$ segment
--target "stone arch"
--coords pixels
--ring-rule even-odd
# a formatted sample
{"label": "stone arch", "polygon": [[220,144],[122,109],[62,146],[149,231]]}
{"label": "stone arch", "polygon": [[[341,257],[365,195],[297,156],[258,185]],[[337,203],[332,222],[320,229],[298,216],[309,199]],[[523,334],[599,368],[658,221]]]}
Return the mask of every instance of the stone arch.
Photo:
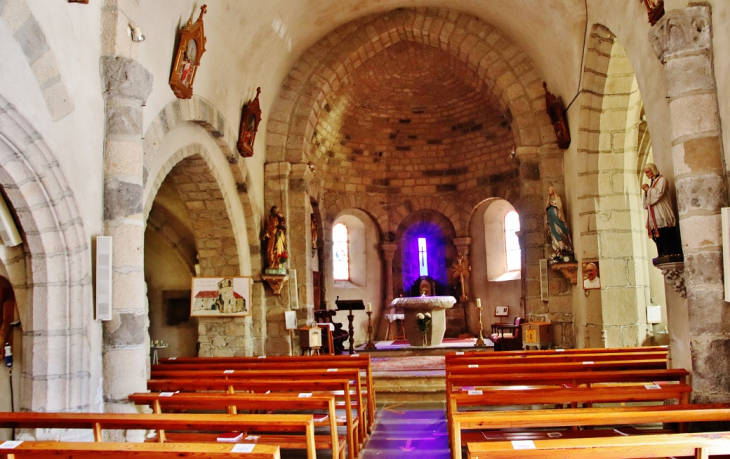
{"label": "stone arch", "polygon": [[[258,233],[261,211],[254,204],[255,200],[249,194],[252,188],[249,183],[246,162],[242,160],[236,149],[237,136],[234,130],[216,107],[202,97],[194,96],[190,99],[177,99],[164,107],[153,120],[145,133],[143,142],[144,156],[144,216],[148,215],[157,190],[167,174],[178,161],[185,157],[178,151],[163,159],[157,152],[170,131],[185,124],[194,124],[203,128],[215,142],[230,166],[230,173],[237,191],[237,199],[231,197],[234,201],[240,201],[240,205],[243,210],[243,227],[236,227],[234,230],[237,236],[241,232],[246,235],[248,240],[242,245],[251,249],[249,256],[252,262],[251,266],[261,266],[255,259],[260,256]],[[203,148],[200,153],[204,158],[208,158],[207,163],[212,164],[212,153]],[[235,205],[231,204],[229,211],[235,212]],[[150,182],[150,175],[154,178]]]}
{"label": "stone arch", "polygon": [[18,300],[24,336],[24,359],[21,363],[23,395],[21,399],[21,409],[31,411],[87,411],[91,408],[90,389],[91,368],[88,329],[91,312],[86,308],[91,302],[91,272],[87,239],[75,197],[54,155],[41,136],[13,105],[0,96],[0,183],[18,217],[24,238],[27,273],[9,272]]}
{"label": "stone arch", "polygon": [[52,121],[57,121],[74,111],[73,100],[69,95],[58,65],[57,60],[44,31],[28,6],[25,0],[15,0],[12,4],[4,3],[0,5],[0,17],[3,21],[26,57],[30,69],[36,80],[39,92],[41,93]]}
{"label": "stone arch", "polygon": [[465,225],[469,216],[465,212],[459,211],[453,203],[433,196],[421,196],[410,199],[407,204],[391,210],[391,231],[396,234],[409,216],[416,212],[427,211],[435,211],[441,214],[449,223],[457,236],[464,235],[466,231]]}
{"label": "stone arch", "polygon": [[[378,51],[401,41],[412,41],[440,48],[467,66],[473,77],[473,84],[485,95],[496,98],[505,110],[510,110],[517,146],[537,145],[556,142],[548,117],[544,110],[544,91],[539,74],[532,65],[528,56],[499,31],[475,17],[462,13],[442,9],[420,8],[395,10],[385,14],[368,16],[334,30],[308,50],[294,66],[272,108],[276,116],[269,120],[267,138],[268,161],[304,162],[320,115],[327,107],[328,96],[339,88],[362,63]],[[543,138],[545,132],[549,133],[547,138]]]}
{"label": "stone arch", "polygon": [[348,209],[354,208],[359,209],[367,213],[373,220],[377,226],[381,236],[381,240],[384,240],[384,232],[389,228],[388,221],[388,215],[381,202],[371,196],[363,195],[353,195],[338,199],[331,204],[326,209],[326,214],[323,219],[327,229],[331,231],[332,222],[343,212]]}
{"label": "stone arch", "polygon": [[[643,311],[648,299],[646,239],[641,223],[643,211],[641,204],[637,171],[642,102],[634,72],[626,52],[614,34],[603,25],[595,24],[589,38],[585,64],[583,92],[591,96],[583,98],[579,119],[579,135],[578,156],[586,159],[577,162],[581,193],[578,197],[578,236],[583,253],[575,255],[581,260],[600,260],[602,291],[586,300],[584,319],[577,324],[578,337],[585,336],[585,346],[605,345],[614,347],[643,345],[646,336],[645,315]],[[601,323],[588,323],[587,317],[601,317]],[[601,303],[610,304],[612,308],[603,308]]]}

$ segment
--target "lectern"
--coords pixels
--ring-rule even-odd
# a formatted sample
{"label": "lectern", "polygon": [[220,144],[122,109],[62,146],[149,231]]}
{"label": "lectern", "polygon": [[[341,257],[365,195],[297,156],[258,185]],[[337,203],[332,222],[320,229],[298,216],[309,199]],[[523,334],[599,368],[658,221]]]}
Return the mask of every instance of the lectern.
{"label": "lectern", "polygon": [[348,312],[349,334],[349,353],[352,354],[354,353],[354,329],[353,322],[354,316],[352,312],[354,310],[364,310],[365,306],[362,300],[340,300],[338,296],[335,302],[338,310],[346,310],[350,312]]}

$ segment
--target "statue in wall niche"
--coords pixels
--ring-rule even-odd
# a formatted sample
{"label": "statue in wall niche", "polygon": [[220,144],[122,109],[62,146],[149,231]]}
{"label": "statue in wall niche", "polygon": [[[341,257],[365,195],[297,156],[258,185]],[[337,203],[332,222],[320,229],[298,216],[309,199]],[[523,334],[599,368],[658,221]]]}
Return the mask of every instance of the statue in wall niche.
{"label": "statue in wall niche", "polygon": [[286,269],[285,265],[288,258],[286,236],[286,221],[282,213],[278,211],[278,206],[272,206],[265,222],[265,230],[261,240],[266,240],[266,259],[267,263],[266,272],[270,274],[278,274],[285,273]]}
{"label": "statue in wall niche", "polygon": [[643,170],[646,177],[650,180],[650,184],[643,184],[642,189],[644,193],[643,200],[643,206],[647,211],[647,220],[646,227],[650,238],[655,242],[659,257],[676,255],[681,256],[682,252],[680,235],[669,191],[669,182],[658,170],[655,164],[647,163]]}
{"label": "statue in wall niche", "polygon": [[548,188],[548,192],[546,204],[546,214],[548,229],[548,233],[550,237],[553,253],[550,258],[553,263],[558,262],[566,262],[570,261],[573,255],[573,247],[568,226],[564,214],[562,201],[551,183]]}

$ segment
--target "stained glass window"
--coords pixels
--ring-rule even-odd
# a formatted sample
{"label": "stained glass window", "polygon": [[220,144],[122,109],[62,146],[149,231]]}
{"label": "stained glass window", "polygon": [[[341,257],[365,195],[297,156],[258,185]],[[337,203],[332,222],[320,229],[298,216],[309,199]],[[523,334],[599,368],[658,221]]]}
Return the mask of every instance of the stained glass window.
{"label": "stained glass window", "polygon": [[343,223],[338,223],[333,228],[333,268],[334,280],[350,280],[349,263],[349,242],[348,229]]}
{"label": "stained glass window", "polygon": [[419,265],[419,270],[420,276],[428,276],[428,270],[427,249],[426,238],[418,238],[418,243]]}
{"label": "stained glass window", "polygon": [[521,251],[517,234],[520,230],[520,225],[518,213],[515,211],[510,211],[505,216],[504,222],[505,234],[506,262],[508,272],[521,271]]}

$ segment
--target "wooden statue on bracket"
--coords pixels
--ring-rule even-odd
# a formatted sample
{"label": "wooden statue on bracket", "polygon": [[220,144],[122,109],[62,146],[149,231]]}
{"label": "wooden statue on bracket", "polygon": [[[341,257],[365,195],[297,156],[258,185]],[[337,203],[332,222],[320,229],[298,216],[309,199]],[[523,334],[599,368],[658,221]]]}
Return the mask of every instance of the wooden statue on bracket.
{"label": "wooden statue on bracket", "polygon": [[207,39],[204,35],[203,22],[203,16],[207,11],[207,6],[203,4],[199,17],[194,24],[191,18],[182,30],[169,83],[176,97],[182,99],[190,99],[193,94],[193,84],[197,70],[204,52]]}
{"label": "wooden statue on bracket", "polygon": [[256,91],[256,96],[251,102],[244,106],[241,121],[239,139],[237,145],[237,149],[242,157],[250,157],[254,155],[253,147],[255,139],[261,119],[261,112],[259,98],[261,90],[259,86]]}
{"label": "wooden statue on bracket", "polygon": [[554,95],[548,91],[546,82],[542,82],[546,93],[546,108],[555,132],[558,142],[558,146],[562,149],[566,149],[570,146],[571,139],[566,118],[565,120],[563,103],[561,98]]}

